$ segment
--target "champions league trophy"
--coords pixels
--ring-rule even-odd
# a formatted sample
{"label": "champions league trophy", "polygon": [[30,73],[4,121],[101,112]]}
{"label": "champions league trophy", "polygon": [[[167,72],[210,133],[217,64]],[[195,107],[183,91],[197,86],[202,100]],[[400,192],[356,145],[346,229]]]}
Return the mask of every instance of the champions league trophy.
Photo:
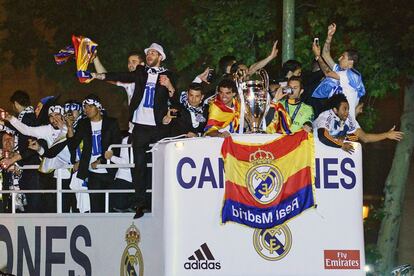
{"label": "champions league trophy", "polygon": [[251,133],[261,133],[265,131],[261,128],[263,119],[265,118],[270,102],[270,96],[268,95],[269,85],[269,78],[267,72],[263,69],[261,69],[249,77],[244,74],[241,74],[240,71],[236,72],[235,77],[235,82],[236,82],[240,98],[241,106],[241,130],[243,125],[243,116],[247,123]]}

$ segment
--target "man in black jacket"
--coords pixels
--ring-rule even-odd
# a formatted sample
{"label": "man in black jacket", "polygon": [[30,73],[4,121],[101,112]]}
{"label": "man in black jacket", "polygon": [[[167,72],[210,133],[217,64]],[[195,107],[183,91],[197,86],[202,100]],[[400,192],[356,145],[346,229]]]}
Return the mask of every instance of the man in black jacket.
{"label": "man in black jacket", "polygon": [[[72,121],[67,121],[68,132],[67,133],[69,149],[74,152],[83,141],[82,150],[77,177],[83,180],[87,179],[89,189],[105,189],[110,187],[113,183],[114,175],[116,171],[102,168],[96,168],[100,164],[106,164],[106,160],[104,154],[111,144],[121,144],[121,135],[117,120],[113,118],[108,117],[102,113],[102,106],[97,95],[90,94],[82,103],[86,118],[81,119],[78,124],[74,132]],[[90,193],[91,203],[91,212],[104,212],[104,194],[98,193]],[[119,150],[114,149],[115,154],[119,154]]]}
{"label": "man in black jacket", "polygon": [[202,136],[208,117],[208,107],[203,104],[204,95],[205,95],[202,85],[198,83],[191,83],[187,91],[183,91],[179,98],[177,103],[174,103],[174,108],[170,109],[162,122],[166,125],[171,124],[170,136],[174,136],[185,135],[189,138]]}
{"label": "man in black jacket", "polygon": [[173,96],[175,91],[173,86],[170,81],[171,77],[171,72],[160,66],[162,61],[167,58],[162,47],[154,42],[149,48],[145,49],[146,59],[146,67],[138,65],[134,72],[118,73],[92,74],[96,79],[108,81],[119,81],[125,83],[135,83],[135,90],[130,103],[129,110],[130,121],[134,124],[132,136],[132,141],[135,164],[135,168],[132,170],[133,180],[136,192],[136,213],[134,218],[142,217],[145,206],[145,198],[146,186],[144,181],[146,172],[146,158],[145,154],[150,144],[158,141],[168,135],[168,128],[161,123],[168,110],[168,99]]}
{"label": "man in black jacket", "polygon": [[[8,160],[3,160],[7,168],[16,162],[19,166],[30,165],[39,165],[40,161],[38,153],[28,148],[30,137],[17,132],[15,128],[10,123],[6,123],[7,127],[15,131],[17,136],[17,151],[18,153]],[[14,110],[17,114],[17,119],[28,126],[36,126],[36,118],[33,107],[31,105],[30,98],[26,91],[18,90],[13,93],[13,95],[9,98]],[[19,183],[20,189],[29,190],[33,190],[40,189],[38,174],[36,170],[23,170]],[[31,194],[26,194],[28,203],[27,212],[40,212],[40,194]]]}

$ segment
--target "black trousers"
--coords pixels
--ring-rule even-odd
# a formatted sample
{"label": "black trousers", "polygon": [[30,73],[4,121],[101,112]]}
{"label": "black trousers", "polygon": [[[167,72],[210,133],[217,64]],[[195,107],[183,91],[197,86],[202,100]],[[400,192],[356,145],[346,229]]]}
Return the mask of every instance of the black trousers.
{"label": "black trousers", "polygon": [[149,145],[158,141],[168,135],[168,128],[164,127],[151,126],[145,125],[135,124],[132,134],[132,143],[134,158],[135,167],[132,169],[132,173],[133,183],[135,190],[135,199],[137,207],[141,207],[145,206],[145,200],[146,190],[148,186],[148,183],[146,183],[145,179],[149,179],[147,171],[147,164],[146,152],[149,148]]}
{"label": "black trousers", "polygon": [[[114,208],[124,210],[130,207],[133,203],[133,198],[132,194],[124,193],[119,193],[115,194],[110,195],[110,203],[111,209]],[[115,179],[113,187],[110,188],[113,189],[121,189],[119,190],[126,189],[132,189],[133,185],[132,182],[129,182],[123,179],[117,179],[119,178]]]}
{"label": "black trousers", "polygon": [[[39,177],[39,173],[35,170],[23,170],[21,179],[19,181],[19,186],[21,190],[40,190]],[[27,205],[25,208],[27,212],[32,213],[40,213],[42,209],[41,208],[41,194],[37,193],[25,193],[27,200]]]}
{"label": "black trousers", "polygon": [[[42,194],[41,195],[41,212],[46,213],[56,213],[57,211],[56,198],[56,194],[54,193],[44,193]],[[56,180],[53,176],[53,172],[49,173],[45,173],[39,172],[38,171],[40,188],[43,190],[55,190],[56,188]]]}
{"label": "black trousers", "polygon": [[[93,190],[107,189],[113,187],[113,177],[111,174],[107,173],[97,173],[89,172],[88,181],[88,189]],[[105,194],[103,193],[90,193],[91,211],[92,212],[104,212],[105,210]]]}
{"label": "black trousers", "polygon": [[[77,208],[77,203],[75,193],[62,193],[62,212],[64,213],[68,213],[70,212],[75,213],[79,213],[79,211]],[[62,189],[65,190],[70,190],[70,186],[71,178],[69,179],[62,179]]]}

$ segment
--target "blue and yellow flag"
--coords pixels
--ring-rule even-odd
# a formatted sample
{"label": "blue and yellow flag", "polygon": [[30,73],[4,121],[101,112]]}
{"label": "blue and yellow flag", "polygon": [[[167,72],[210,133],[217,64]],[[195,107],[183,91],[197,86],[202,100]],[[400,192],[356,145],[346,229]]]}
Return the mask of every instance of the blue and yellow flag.
{"label": "blue and yellow flag", "polygon": [[304,131],[300,131],[290,135],[285,135],[265,144],[244,144],[234,142],[231,137],[226,137],[221,150],[224,162],[225,174],[225,189],[224,204],[222,210],[222,222],[233,221],[254,228],[268,229],[284,223],[315,205],[314,194],[314,146],[313,135]]}

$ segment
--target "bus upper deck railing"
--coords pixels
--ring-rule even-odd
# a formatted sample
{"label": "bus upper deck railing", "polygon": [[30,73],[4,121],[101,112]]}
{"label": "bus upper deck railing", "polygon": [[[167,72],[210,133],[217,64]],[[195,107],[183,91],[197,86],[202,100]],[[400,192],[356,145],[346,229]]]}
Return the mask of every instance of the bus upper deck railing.
{"label": "bus upper deck railing", "polygon": [[[0,190],[0,194],[12,194],[11,198],[12,204],[11,203],[12,214],[16,214],[16,195],[24,193],[56,193],[57,207],[57,213],[60,214],[62,213],[62,193],[105,193],[105,213],[109,213],[109,194],[124,193],[133,193],[136,191],[133,189],[111,189],[89,190],[62,190],[62,179],[61,170],[65,169],[69,169],[73,168],[73,165],[67,165],[61,168],[56,169],[57,173],[56,182],[56,189],[46,190]],[[97,165],[97,168],[111,168],[115,169],[124,168],[134,168],[132,149],[131,144],[113,144],[107,149],[110,150],[114,148],[123,148],[127,147],[130,148],[129,160],[129,164],[108,164],[101,164]],[[39,166],[37,165],[27,165],[19,167],[20,170],[37,170]],[[147,163],[147,167],[152,167],[152,163]],[[150,193],[153,191],[149,188],[146,193]]]}

